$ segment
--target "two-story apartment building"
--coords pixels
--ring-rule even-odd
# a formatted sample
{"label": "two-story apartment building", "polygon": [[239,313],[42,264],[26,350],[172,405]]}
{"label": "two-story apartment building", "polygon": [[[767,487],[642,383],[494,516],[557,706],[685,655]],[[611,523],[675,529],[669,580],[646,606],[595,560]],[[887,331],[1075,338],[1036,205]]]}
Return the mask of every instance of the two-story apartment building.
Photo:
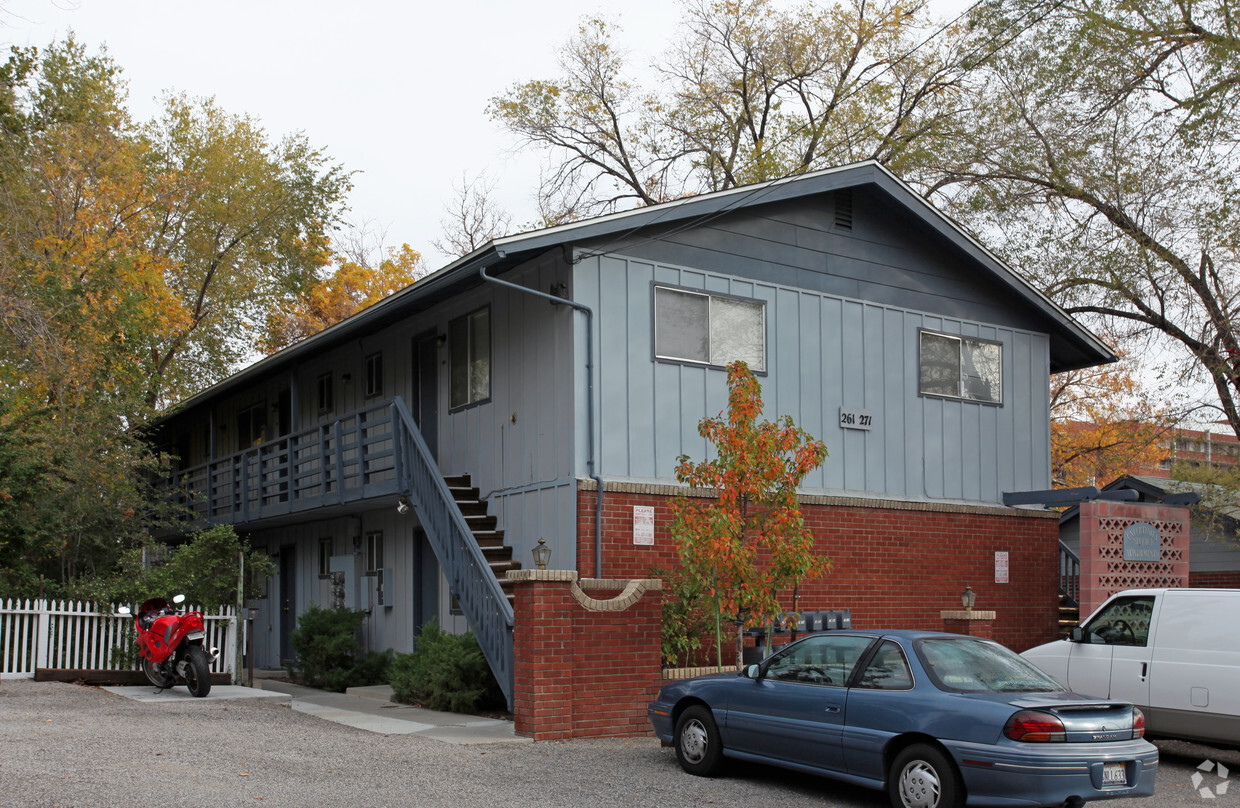
{"label": "two-story apartment building", "polygon": [[[473,627],[502,683],[510,672],[512,610],[493,574],[528,560],[540,538],[552,548],[552,566],[601,577],[640,576],[676,560],[666,529],[666,500],[678,491],[673,472],[678,455],[706,456],[696,424],[726,406],[725,364],[742,358],[761,375],[768,414],[789,416],[828,445],[831,457],[803,485],[808,519],[835,568],[825,581],[804,591],[801,605],[851,607],[858,623],[926,624],[969,583],[987,608],[1009,609],[1011,644],[1031,644],[1053,629],[1056,522],[1039,513],[1002,507],[1003,492],[1050,488],[1048,374],[1114,360],[1108,348],[879,164],[862,163],[498,239],[351,318],[252,366],[181,404],[164,422],[165,441],[182,459],[178,486],[204,521],[230,523],[277,559],[278,573],[255,605],[257,664],[274,666],[287,657],[295,617],[311,604],[338,602],[370,611],[364,628],[370,647],[408,650],[420,625],[433,618],[456,630]],[[655,536],[633,529],[634,507],[654,508]]]}

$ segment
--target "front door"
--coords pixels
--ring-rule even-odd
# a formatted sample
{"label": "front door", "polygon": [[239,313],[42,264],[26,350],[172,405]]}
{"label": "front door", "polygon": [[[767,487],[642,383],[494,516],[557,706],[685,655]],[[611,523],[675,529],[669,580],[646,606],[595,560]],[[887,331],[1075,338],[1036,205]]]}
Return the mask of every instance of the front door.
{"label": "front door", "polygon": [[433,458],[437,460],[438,440],[437,436],[438,418],[438,392],[439,338],[436,334],[415,339],[415,373],[416,387],[414,391],[414,400],[411,404],[414,418]]}
{"label": "front door", "polygon": [[281,665],[290,663],[294,657],[291,639],[296,626],[296,575],[295,566],[296,556],[295,545],[281,546],[279,558],[279,593],[280,657]]}

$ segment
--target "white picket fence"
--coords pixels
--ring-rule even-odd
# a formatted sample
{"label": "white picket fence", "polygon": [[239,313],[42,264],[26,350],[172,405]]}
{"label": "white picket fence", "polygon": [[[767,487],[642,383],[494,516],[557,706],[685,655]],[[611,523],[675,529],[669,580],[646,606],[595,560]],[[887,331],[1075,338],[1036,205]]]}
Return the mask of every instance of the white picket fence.
{"label": "white picket fence", "polygon": [[[128,667],[113,661],[115,648],[133,644],[133,618],[118,616],[114,610],[96,611],[92,604],[82,602],[0,599],[0,678],[33,678],[36,668],[87,669],[117,669]],[[212,667],[212,672],[234,672],[236,622],[234,616],[235,609],[231,607],[217,613],[204,613],[206,635],[205,646],[219,648],[220,655]]]}

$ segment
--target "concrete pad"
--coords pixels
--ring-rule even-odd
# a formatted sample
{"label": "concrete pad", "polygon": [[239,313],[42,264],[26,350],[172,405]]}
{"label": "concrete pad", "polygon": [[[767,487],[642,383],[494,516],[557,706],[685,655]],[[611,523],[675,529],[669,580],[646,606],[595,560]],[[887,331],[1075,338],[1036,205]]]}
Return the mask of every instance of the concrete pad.
{"label": "concrete pad", "polygon": [[281,703],[289,703],[292,699],[288,694],[230,685],[213,686],[207,696],[198,698],[191,695],[185,687],[177,686],[167,690],[157,691],[152,685],[132,686],[106,686],[101,689],[138,702],[152,703],[193,702],[191,703],[247,699],[262,699]]}
{"label": "concrete pad", "polygon": [[313,715],[320,718],[375,733],[388,735],[407,734],[417,734],[430,729],[435,729],[433,725],[422,724],[397,718],[388,718],[363,712],[340,709],[300,699],[293,699],[291,705],[293,710]]}

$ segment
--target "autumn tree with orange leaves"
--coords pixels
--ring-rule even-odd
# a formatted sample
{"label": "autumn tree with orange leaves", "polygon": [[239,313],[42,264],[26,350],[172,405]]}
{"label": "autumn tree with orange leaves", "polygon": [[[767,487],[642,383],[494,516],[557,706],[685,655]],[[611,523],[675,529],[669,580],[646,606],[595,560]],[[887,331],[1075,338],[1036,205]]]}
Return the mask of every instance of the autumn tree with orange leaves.
{"label": "autumn tree with orange leaves", "polygon": [[1051,445],[1053,482],[1058,487],[1102,486],[1125,474],[1136,474],[1156,467],[1165,453],[1160,445],[1176,420],[1168,406],[1153,401],[1133,373],[1131,360],[1119,350],[1121,361],[1112,365],[1081,369],[1058,374],[1051,379]]}
{"label": "autumn tree with orange leaves", "polygon": [[829,559],[815,552],[813,535],[806,526],[798,506],[797,487],[808,473],[822,464],[827,455],[826,445],[796,426],[788,415],[774,421],[758,420],[762,410],[761,386],[746,364],[738,361],[728,366],[729,402],[727,412],[699,422],[699,434],[715,445],[715,458],[695,463],[687,456],[678,457],[677,480],[694,488],[714,490],[713,500],[679,495],[672,503],[672,532],[685,573],[700,578],[715,621],[717,662],[722,667],[722,621],[736,618],[748,626],[768,625],[781,614],[780,592],[823,575],[832,565]]}
{"label": "autumn tree with orange leaves", "polygon": [[425,273],[420,254],[405,243],[400,249],[391,249],[387,257],[370,267],[365,258],[358,255],[357,260],[338,255],[335,270],[319,281],[309,286],[296,299],[272,312],[260,341],[260,349],[266,353],[273,353],[345,319],[411,284]]}

